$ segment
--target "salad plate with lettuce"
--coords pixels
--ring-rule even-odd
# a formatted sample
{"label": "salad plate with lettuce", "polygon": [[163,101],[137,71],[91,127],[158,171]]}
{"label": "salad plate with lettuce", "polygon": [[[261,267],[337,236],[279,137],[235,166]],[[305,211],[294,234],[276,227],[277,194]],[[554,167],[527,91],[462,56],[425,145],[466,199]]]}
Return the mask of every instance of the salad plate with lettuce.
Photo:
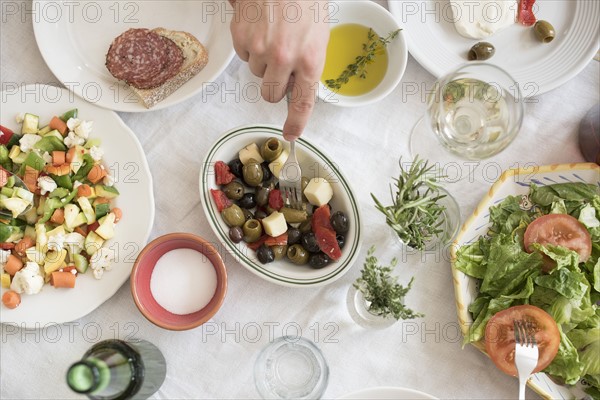
{"label": "salad plate with lettuce", "polygon": [[465,344],[471,343],[488,355],[499,369],[515,377],[513,319],[525,319],[532,322],[540,351],[538,365],[529,382],[530,387],[545,398],[600,398],[600,166],[593,164],[565,164],[506,171],[492,187],[458,235],[452,250],[452,267],[459,320]]}

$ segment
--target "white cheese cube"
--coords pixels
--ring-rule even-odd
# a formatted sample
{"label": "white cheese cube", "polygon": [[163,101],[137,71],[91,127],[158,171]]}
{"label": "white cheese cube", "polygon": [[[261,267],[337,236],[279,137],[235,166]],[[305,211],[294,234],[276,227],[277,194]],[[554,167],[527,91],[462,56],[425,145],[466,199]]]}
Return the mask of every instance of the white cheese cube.
{"label": "white cheese cube", "polygon": [[279,179],[279,175],[282,168],[289,155],[289,153],[287,150],[283,150],[281,154],[274,160],[270,163],[269,164],[269,168],[274,176]]}
{"label": "white cheese cube", "polygon": [[304,191],[304,194],[311,205],[320,206],[326,204],[330,201],[333,196],[333,190],[331,184],[324,178],[312,178],[309,182]]}
{"label": "white cheese cube", "polygon": [[283,214],[277,211],[275,211],[261,221],[265,232],[268,236],[274,237],[279,236],[287,231],[287,226],[285,218]]}
{"label": "white cheese cube", "polygon": [[239,158],[243,165],[246,165],[250,159],[254,159],[259,163],[265,162],[261,155],[258,147],[256,143],[252,143],[238,152]]}

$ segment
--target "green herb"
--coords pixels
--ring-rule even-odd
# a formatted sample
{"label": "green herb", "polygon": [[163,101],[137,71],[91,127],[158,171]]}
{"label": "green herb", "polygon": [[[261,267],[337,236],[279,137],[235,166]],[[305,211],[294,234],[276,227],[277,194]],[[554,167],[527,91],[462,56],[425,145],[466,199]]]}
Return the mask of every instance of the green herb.
{"label": "green herb", "polygon": [[392,259],[389,266],[384,266],[378,265],[378,259],[373,255],[375,248],[373,245],[368,251],[362,271],[362,276],[355,281],[354,287],[362,293],[368,304],[368,311],[376,315],[384,317],[393,316],[396,320],[403,319],[412,319],[425,316],[423,314],[417,313],[406,307],[403,302],[405,296],[411,288],[414,278],[412,278],[406,288],[397,283],[397,277],[390,275],[397,263],[397,258]]}
{"label": "green herb", "polygon": [[368,40],[367,43],[363,43],[363,53],[355,58],[355,62],[347,66],[337,79],[329,79],[324,82],[330,89],[339,90],[343,84],[348,83],[349,79],[354,76],[357,76],[362,79],[366,79],[367,73],[366,69],[368,65],[374,62],[376,55],[382,53],[389,43],[397,37],[401,29],[390,32],[386,38],[381,38],[370,28],[367,36]]}
{"label": "green herb", "polygon": [[444,223],[440,217],[446,208],[437,202],[446,196],[439,193],[439,186],[435,177],[433,165],[428,167],[428,163],[417,156],[407,169],[403,168],[402,159],[400,159],[400,176],[395,180],[395,194],[391,184],[390,189],[392,205],[385,206],[371,193],[376,208],[386,216],[386,222],[396,233],[402,242],[415,249],[423,250],[427,242],[438,236],[443,230],[439,227]]}

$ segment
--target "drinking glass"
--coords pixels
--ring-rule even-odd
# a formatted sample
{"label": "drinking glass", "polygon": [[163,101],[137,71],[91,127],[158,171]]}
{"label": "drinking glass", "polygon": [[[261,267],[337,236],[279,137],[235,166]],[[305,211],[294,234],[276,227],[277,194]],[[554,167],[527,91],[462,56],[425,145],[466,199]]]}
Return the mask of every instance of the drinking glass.
{"label": "drinking glass", "polygon": [[[410,152],[412,157],[417,156],[434,161],[455,160],[455,159],[482,160],[497,154],[508,146],[518,133],[522,124],[524,109],[519,85],[506,71],[494,65],[485,63],[469,63],[461,66],[441,78],[436,82],[427,102],[427,113],[415,125],[410,136]],[[440,150],[443,146],[452,156],[448,157]]]}

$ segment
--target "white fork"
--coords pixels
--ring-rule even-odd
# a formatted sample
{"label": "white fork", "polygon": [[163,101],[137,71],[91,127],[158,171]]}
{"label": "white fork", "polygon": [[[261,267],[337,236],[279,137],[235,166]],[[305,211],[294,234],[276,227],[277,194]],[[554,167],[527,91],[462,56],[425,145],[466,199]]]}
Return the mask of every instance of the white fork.
{"label": "white fork", "polygon": [[519,400],[525,400],[525,388],[529,377],[537,365],[539,356],[538,346],[537,345],[534,334],[534,327],[532,323],[528,321],[518,320],[514,320],[515,350],[515,365],[517,369],[519,377]]}

